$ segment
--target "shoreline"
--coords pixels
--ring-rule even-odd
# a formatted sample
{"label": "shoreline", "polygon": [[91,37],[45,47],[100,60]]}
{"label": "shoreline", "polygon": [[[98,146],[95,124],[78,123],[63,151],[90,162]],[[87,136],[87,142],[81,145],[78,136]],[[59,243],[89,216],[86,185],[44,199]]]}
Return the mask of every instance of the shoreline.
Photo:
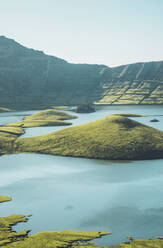
{"label": "shoreline", "polygon": [[[97,103],[91,103],[97,107],[100,106],[163,106],[163,103],[157,104],[111,104],[105,103],[107,104],[101,103],[103,104]],[[9,111],[4,112],[0,112],[0,114],[7,113],[21,112],[30,111],[40,111],[48,109],[55,109],[55,108],[51,106],[49,106],[41,108],[37,109],[39,108],[35,108],[29,109],[30,108],[18,109],[20,108]],[[65,105],[69,108],[78,106],[81,104],[77,104],[75,105]],[[59,110],[67,111],[70,109],[61,109]],[[56,105],[56,107],[60,107],[62,105]]]}

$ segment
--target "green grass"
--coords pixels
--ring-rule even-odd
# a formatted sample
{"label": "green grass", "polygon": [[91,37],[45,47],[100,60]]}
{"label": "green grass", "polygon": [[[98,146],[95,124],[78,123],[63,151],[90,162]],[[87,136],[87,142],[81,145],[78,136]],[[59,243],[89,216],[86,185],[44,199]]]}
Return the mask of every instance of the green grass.
{"label": "green grass", "polygon": [[[12,230],[12,226],[16,225],[18,223],[23,222],[27,222],[27,218],[25,216],[21,215],[11,215],[7,217],[0,217],[0,247],[11,247],[7,245],[18,241],[23,241],[25,237],[27,237],[29,231],[27,230],[21,231],[23,232],[16,233],[16,232]],[[4,196],[0,196],[0,201],[2,202],[6,201],[10,201],[11,199],[10,197]]]}
{"label": "green grass", "polygon": [[21,127],[25,128],[32,127],[51,126],[58,126],[71,125],[71,123],[64,120],[68,120],[78,118],[75,116],[58,110],[52,109],[47,109],[49,110],[44,110],[35,114],[26,117],[21,121],[9,124],[6,126]]}
{"label": "green grass", "polygon": [[44,110],[35,114],[29,116],[24,118],[24,121],[37,120],[45,120],[43,119],[50,120],[65,120],[77,118],[76,116],[72,115],[69,114],[64,112],[53,109],[47,109],[49,110]]}
{"label": "green grass", "polygon": [[[28,138],[21,138],[17,139],[17,137],[21,135],[23,131],[21,125],[21,121],[16,124],[20,126],[14,126],[13,123],[0,128],[0,155],[13,153],[30,152],[50,154],[59,155],[79,157],[94,158],[98,159],[121,160],[148,159],[163,158],[163,132],[135,121],[127,118],[126,116],[137,117],[142,115],[123,113],[119,115],[113,115],[87,124],[66,128],[43,136]],[[54,113],[57,122],[63,121],[61,119],[69,118],[71,117],[63,112],[54,110],[46,110],[25,118],[22,122],[34,126],[33,122],[38,122],[37,124],[41,122],[40,118],[44,118],[50,122],[53,114]],[[72,116],[72,119],[76,117]]]}
{"label": "green grass", "polygon": [[0,133],[4,132],[2,133],[8,133],[9,134],[18,136],[23,134],[24,132],[22,128],[20,127],[14,126],[16,127],[12,126],[11,127],[9,126],[1,126],[0,129]]}
{"label": "green grass", "polygon": [[20,127],[13,127],[5,126],[1,126],[0,129],[0,155],[8,154],[13,153],[13,145],[15,141],[20,135],[24,133],[24,130]]}
{"label": "green grass", "polygon": [[20,135],[24,133],[24,130],[20,127],[15,127],[1,126],[0,129],[0,155],[8,154],[13,153],[13,145],[16,138],[20,136]]}
{"label": "green grass", "polygon": [[71,125],[71,123],[63,120],[67,120],[77,118],[76,116],[65,113],[64,112],[52,109],[48,109],[37,113],[30,116],[26,117],[21,121],[8,124],[4,126],[0,126],[0,155],[9,154],[13,153],[14,151],[14,143],[17,138],[24,133],[23,127],[24,128],[32,127],[51,126],[60,126]]}
{"label": "green grass", "polygon": [[43,136],[28,138],[20,138],[15,141],[14,146],[15,152],[31,152],[79,157],[116,160],[127,159],[131,160],[134,159],[142,159],[163,158],[163,132],[129,119],[123,116],[113,115],[87,124],[66,128]]}
{"label": "green grass", "polygon": [[0,203],[9,201],[13,200],[9,197],[7,196],[0,196]]}
{"label": "green grass", "polygon": [[[80,247],[79,245],[79,241],[85,243],[85,245],[88,245],[87,241],[95,239],[107,234],[109,234],[105,232],[101,232],[99,235],[99,232],[88,232],[68,231],[62,231],[58,232],[53,231],[49,232],[38,233],[34,235],[31,235],[20,240],[16,239],[15,241],[11,242],[7,245],[1,247],[18,248],[63,248]],[[90,246],[93,247],[95,246]]]}

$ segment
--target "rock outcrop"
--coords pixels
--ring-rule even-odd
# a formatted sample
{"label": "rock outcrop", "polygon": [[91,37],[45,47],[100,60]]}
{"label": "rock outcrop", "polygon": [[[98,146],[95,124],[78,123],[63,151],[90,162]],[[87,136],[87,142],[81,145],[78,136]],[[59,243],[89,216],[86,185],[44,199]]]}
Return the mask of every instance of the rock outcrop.
{"label": "rock outcrop", "polygon": [[95,106],[91,104],[81,104],[77,107],[76,112],[79,113],[91,113],[96,111],[95,108]]}

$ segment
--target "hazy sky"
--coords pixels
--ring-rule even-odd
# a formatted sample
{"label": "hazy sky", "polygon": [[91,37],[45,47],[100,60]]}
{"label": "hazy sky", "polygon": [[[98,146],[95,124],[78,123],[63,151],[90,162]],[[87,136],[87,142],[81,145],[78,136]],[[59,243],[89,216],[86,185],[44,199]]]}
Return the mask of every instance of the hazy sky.
{"label": "hazy sky", "polygon": [[73,63],[86,63],[105,64],[109,66],[132,63],[140,61],[163,60],[163,0],[0,0],[0,35],[4,35],[15,40],[24,45],[38,50],[42,50],[46,53],[62,58]]}

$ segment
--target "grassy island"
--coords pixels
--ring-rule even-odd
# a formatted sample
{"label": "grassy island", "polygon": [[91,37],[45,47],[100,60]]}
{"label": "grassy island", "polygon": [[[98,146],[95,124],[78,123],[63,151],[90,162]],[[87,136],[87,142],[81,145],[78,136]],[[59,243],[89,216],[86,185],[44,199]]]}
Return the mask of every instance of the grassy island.
{"label": "grassy island", "polygon": [[12,123],[2,126],[0,126],[0,155],[9,154],[14,153],[14,144],[15,140],[21,135],[25,133],[24,132],[23,128],[33,127],[50,126],[60,126],[71,125],[71,123],[64,120],[67,120],[77,118],[77,117],[61,111],[53,109],[47,109],[49,110],[44,110],[35,114],[26,117],[21,121],[16,122]]}
{"label": "grassy island", "polygon": [[20,138],[15,141],[14,146],[15,152],[32,152],[50,154],[69,156],[92,158],[98,159],[123,160],[130,159],[128,160],[143,159],[150,159],[163,158],[163,132],[142,124],[138,122],[119,115],[114,115],[86,124],[85,124],[67,128],[42,136],[29,138]]}
{"label": "grassy island", "polygon": [[77,118],[76,116],[54,109],[47,109],[49,110],[44,110],[34,114],[26,117],[21,121],[12,123],[7,125],[8,126],[14,126],[26,128],[31,127],[51,126],[60,126],[71,125],[71,123],[64,120],[68,120]]}
{"label": "grassy island", "polygon": [[63,130],[56,131],[49,134],[36,137],[26,138],[18,138],[24,132],[23,129],[25,127],[55,125],[64,125],[71,124],[63,120],[76,118],[77,117],[54,109],[48,109],[24,118],[22,121],[13,123],[0,127],[0,155],[25,152],[31,152],[67,156],[91,158],[97,159],[120,160],[156,159],[159,158],[163,158],[163,132],[128,118],[126,116],[135,117],[141,117],[142,115],[124,113],[120,114],[115,114],[96,121],[85,124],[62,129]]}

